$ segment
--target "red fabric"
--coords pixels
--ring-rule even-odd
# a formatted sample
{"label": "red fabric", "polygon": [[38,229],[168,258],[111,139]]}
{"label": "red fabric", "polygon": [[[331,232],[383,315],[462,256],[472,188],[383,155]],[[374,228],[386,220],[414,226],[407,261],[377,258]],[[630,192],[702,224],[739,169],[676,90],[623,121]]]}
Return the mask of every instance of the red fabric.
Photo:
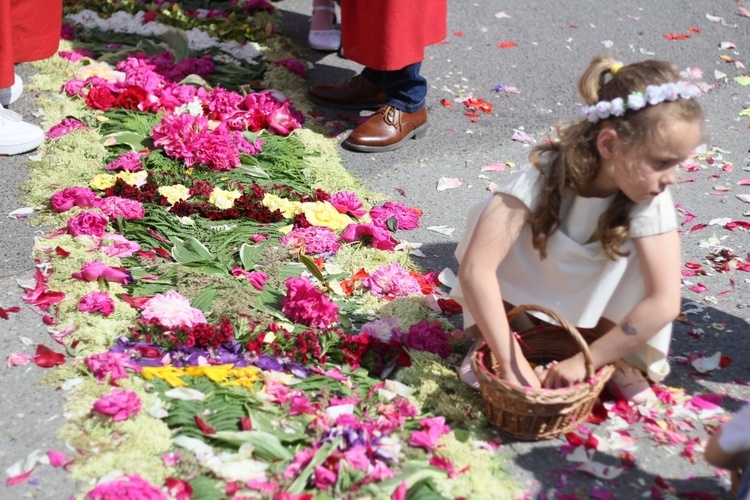
{"label": "red fabric", "polygon": [[57,51],[60,39],[62,12],[62,0],[0,0],[0,88],[12,86],[14,79],[14,64],[44,59],[50,57]]}
{"label": "red fabric", "polygon": [[447,0],[341,0],[342,25],[342,44],[344,56],[369,68],[380,70],[397,70],[424,59],[424,47],[442,41],[446,36]]}

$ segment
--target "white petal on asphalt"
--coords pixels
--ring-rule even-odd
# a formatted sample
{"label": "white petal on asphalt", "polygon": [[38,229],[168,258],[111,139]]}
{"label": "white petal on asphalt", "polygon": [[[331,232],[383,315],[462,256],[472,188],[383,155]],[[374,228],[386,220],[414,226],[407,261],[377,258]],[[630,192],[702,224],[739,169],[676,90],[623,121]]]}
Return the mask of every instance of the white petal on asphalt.
{"label": "white petal on asphalt", "polygon": [[438,277],[439,281],[444,285],[451,288],[455,285],[457,279],[455,273],[449,268],[445,268],[439,273]]}
{"label": "white petal on asphalt", "polygon": [[464,181],[462,178],[450,178],[442,177],[438,180],[437,187],[437,191],[443,191],[456,188],[462,185]]}
{"label": "white petal on asphalt", "polygon": [[13,211],[8,214],[8,217],[15,218],[23,218],[28,216],[34,213],[34,208],[32,207],[25,207]]}
{"label": "white petal on asphalt", "polygon": [[715,370],[719,367],[721,356],[721,352],[717,351],[713,356],[707,357],[698,358],[691,362],[694,369],[700,373],[704,373]]}
{"label": "white petal on asphalt", "polygon": [[609,480],[616,478],[622,473],[623,469],[619,467],[607,465],[596,462],[587,462],[580,466],[578,470],[588,473],[600,479]]}
{"label": "white petal on asphalt", "polygon": [[452,235],[452,234],[455,230],[455,228],[443,225],[441,226],[432,226],[425,228],[428,230],[442,234],[448,236]]}
{"label": "white petal on asphalt", "polygon": [[736,194],[735,196],[740,200],[746,203],[750,203],[750,194]]}

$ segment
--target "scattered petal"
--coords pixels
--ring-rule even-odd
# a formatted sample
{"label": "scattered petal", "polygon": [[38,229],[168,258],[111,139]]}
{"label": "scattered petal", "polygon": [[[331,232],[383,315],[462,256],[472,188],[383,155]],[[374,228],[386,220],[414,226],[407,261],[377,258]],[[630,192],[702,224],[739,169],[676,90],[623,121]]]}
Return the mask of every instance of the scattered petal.
{"label": "scattered petal", "polygon": [[443,191],[456,188],[462,185],[464,181],[462,178],[450,178],[442,177],[438,180],[437,189],[439,191]]}
{"label": "scattered petal", "polygon": [[442,234],[450,237],[455,230],[455,228],[443,225],[439,226],[432,226],[425,228],[428,230]]}
{"label": "scattered petal", "polygon": [[503,49],[517,47],[516,43],[512,41],[503,41],[505,42],[501,42],[497,43],[497,47]]}
{"label": "scattered petal", "polygon": [[512,17],[503,11],[502,11],[495,13],[495,18],[501,19],[504,18],[509,19]]}
{"label": "scattered petal", "polygon": [[700,373],[704,373],[715,370],[720,367],[721,355],[720,351],[709,357],[700,357],[695,359],[691,363],[694,369]]}
{"label": "scattered petal", "polygon": [[622,467],[611,466],[591,461],[581,465],[578,470],[588,473],[600,479],[609,480],[617,478],[623,471]]}

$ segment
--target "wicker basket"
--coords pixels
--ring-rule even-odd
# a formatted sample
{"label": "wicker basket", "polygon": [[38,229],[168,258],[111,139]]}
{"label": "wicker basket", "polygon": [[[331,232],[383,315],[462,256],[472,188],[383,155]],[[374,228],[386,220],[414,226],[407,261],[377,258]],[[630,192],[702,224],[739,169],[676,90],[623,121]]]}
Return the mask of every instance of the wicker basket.
{"label": "wicker basket", "polygon": [[521,440],[535,440],[550,439],[570,431],[586,420],[598,396],[615,369],[612,365],[607,365],[595,373],[591,356],[585,339],[575,327],[553,312],[541,306],[525,305],[514,308],[508,314],[509,319],[525,311],[539,311],[556,320],[561,326],[550,325],[531,329],[522,335],[520,342],[524,356],[534,363],[545,364],[553,360],[564,360],[582,351],[586,360],[587,380],[570,387],[555,389],[525,389],[508,383],[496,376],[497,362],[487,345],[476,351],[471,359],[472,367],[480,385],[480,391],[485,401],[487,420],[502,433]]}

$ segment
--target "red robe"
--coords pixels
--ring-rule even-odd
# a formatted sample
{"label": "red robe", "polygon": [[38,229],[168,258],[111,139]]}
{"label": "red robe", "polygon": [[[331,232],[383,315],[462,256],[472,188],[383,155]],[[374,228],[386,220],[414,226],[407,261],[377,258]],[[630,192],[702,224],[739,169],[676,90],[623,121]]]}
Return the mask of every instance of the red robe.
{"label": "red robe", "polygon": [[424,47],[442,41],[446,36],[447,0],[341,0],[342,25],[342,44],[344,56],[371,69],[384,70],[397,70],[424,59]]}
{"label": "red robe", "polygon": [[57,51],[61,34],[62,0],[0,0],[0,88],[12,86],[14,79],[14,64],[44,59],[50,57]]}

